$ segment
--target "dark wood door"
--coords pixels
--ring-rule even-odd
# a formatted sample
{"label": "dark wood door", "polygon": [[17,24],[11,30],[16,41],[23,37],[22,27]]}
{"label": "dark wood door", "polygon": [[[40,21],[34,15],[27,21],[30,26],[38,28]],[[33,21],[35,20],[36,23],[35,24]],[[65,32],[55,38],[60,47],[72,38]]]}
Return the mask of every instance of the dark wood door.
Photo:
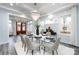
{"label": "dark wood door", "polygon": [[21,26],[21,32],[22,34],[26,34],[26,23],[22,23]]}
{"label": "dark wood door", "polygon": [[26,34],[26,23],[24,22],[16,22],[16,31],[17,35],[22,34]]}

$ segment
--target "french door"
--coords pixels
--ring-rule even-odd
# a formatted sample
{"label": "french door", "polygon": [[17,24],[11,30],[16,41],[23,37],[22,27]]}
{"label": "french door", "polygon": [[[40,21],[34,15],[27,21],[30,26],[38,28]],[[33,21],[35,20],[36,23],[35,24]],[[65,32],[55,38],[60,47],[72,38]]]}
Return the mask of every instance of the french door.
{"label": "french door", "polygon": [[26,23],[24,22],[16,22],[16,31],[17,35],[22,34],[26,34]]}

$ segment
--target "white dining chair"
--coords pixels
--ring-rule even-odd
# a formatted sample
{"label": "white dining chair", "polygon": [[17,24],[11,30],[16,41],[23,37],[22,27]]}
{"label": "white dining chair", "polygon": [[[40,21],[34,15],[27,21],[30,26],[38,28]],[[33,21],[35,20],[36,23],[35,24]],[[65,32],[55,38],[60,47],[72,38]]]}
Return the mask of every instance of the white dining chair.
{"label": "white dining chair", "polygon": [[26,55],[30,49],[32,52],[32,56],[34,53],[34,51],[37,51],[35,50],[40,51],[40,45],[30,41],[29,39],[26,39],[26,46],[27,48]]}
{"label": "white dining chair", "polygon": [[57,41],[53,44],[51,45],[53,46],[47,45],[44,44],[44,54],[46,50],[46,52],[49,52],[51,53],[52,51],[52,54],[54,54],[54,50],[58,55],[58,51],[57,50],[59,46],[60,40],[62,38],[58,38],[58,40],[55,40]]}
{"label": "white dining chair", "polygon": [[47,36],[51,36],[51,32],[47,32],[46,34]]}
{"label": "white dining chair", "polygon": [[20,34],[22,45],[22,49],[23,47],[25,52],[26,50],[26,43],[25,38],[21,35]]}
{"label": "white dining chair", "polygon": [[22,47],[23,49],[25,41],[24,40],[23,36],[19,36],[21,37]]}

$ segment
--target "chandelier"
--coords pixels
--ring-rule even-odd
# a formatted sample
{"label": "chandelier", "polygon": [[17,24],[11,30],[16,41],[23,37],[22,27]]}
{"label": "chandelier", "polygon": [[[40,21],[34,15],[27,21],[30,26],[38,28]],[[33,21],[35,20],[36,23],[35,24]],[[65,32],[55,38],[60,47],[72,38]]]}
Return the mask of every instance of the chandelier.
{"label": "chandelier", "polygon": [[[32,19],[36,21],[37,20],[38,20],[40,16],[40,12],[39,14],[37,10],[33,10],[31,13],[31,15]],[[38,5],[36,4],[38,3],[34,3],[34,6]]]}
{"label": "chandelier", "polygon": [[31,15],[32,19],[36,21],[37,20],[39,19],[40,15],[35,9],[34,11],[32,11]]}

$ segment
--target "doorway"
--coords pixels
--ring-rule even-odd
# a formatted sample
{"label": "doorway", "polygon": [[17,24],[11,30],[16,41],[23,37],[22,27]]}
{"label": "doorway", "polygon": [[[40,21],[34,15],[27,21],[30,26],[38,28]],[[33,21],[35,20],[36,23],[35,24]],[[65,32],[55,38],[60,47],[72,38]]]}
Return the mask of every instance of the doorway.
{"label": "doorway", "polygon": [[22,34],[26,34],[26,22],[16,22],[16,31],[17,35]]}

